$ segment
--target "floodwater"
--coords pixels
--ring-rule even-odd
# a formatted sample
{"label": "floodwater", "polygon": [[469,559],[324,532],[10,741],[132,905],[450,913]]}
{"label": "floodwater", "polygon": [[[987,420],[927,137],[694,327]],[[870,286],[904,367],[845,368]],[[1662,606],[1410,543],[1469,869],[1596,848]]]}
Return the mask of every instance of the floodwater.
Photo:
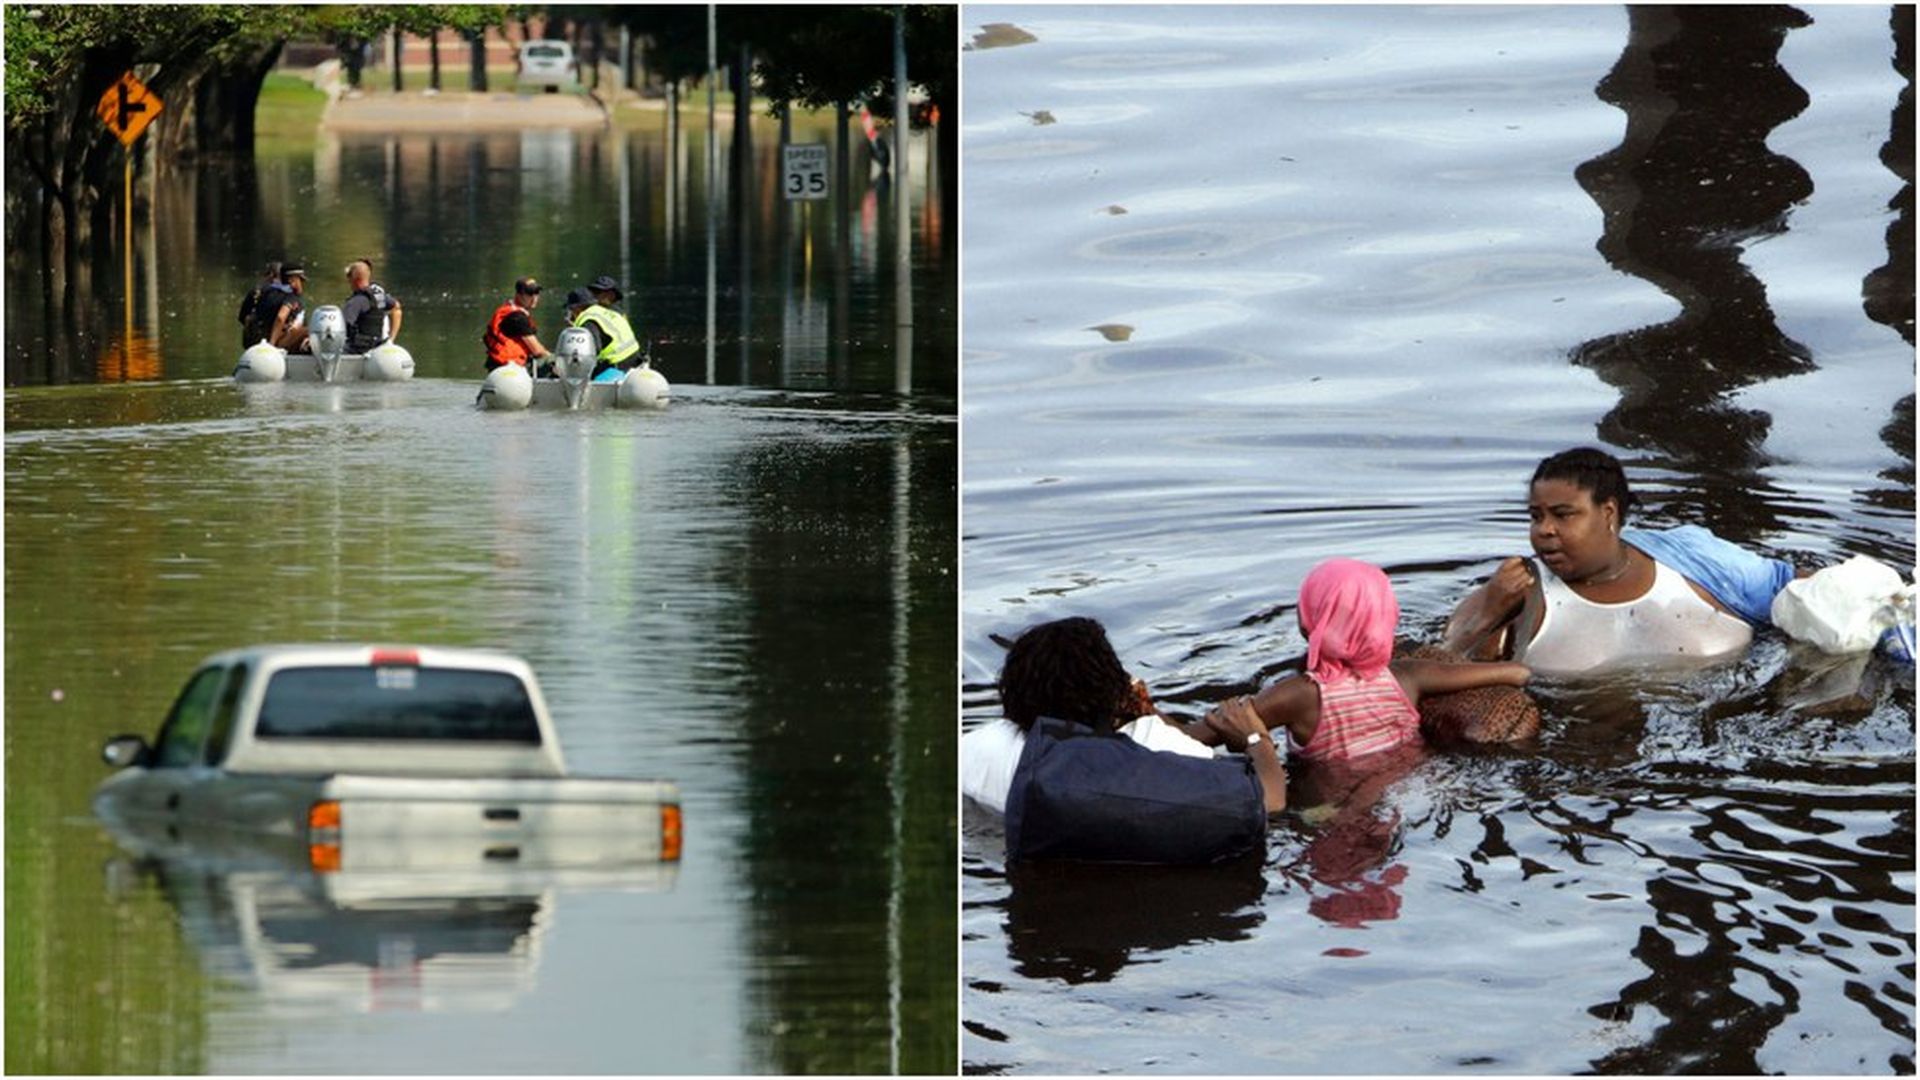
{"label": "floodwater", "polygon": [[[758,202],[751,298],[721,297],[723,343],[711,386],[704,370],[704,220],[697,191],[668,223],[661,154],[620,136],[322,138],[310,156],[261,160],[246,178],[214,168],[161,186],[164,273],[136,280],[135,321],[155,348],[115,360],[118,274],[103,274],[73,333],[52,335],[10,285],[6,413],[7,1068],[14,1072],[689,1073],[949,1071],[956,1057],[954,715],[956,476],[952,287],[936,223],[918,207],[923,322],[903,363],[891,321],[890,202],[863,184],[840,231],[823,203],[794,232],[796,276],[782,293],[783,207]],[[539,673],[573,772],[676,780],[684,798],[685,848],[680,863],[599,875],[531,872],[457,881],[422,873],[375,880],[268,864],[202,839],[156,859],[115,845],[89,811],[103,738],[154,729],[182,679],[208,652],[256,641],[414,641],[511,649]],[[534,272],[554,286],[604,271],[622,275],[677,398],[664,412],[498,414],[475,410],[480,326],[516,275]],[[420,376],[401,384],[235,386],[225,378],[238,347],[231,314],[256,262],[284,250],[308,259],[321,298],[340,299],[330,269],[367,252],[408,309],[403,332]],[[842,275],[831,257],[836,230],[862,248]]]}
{"label": "floodwater", "polygon": [[[1298,668],[1305,650],[1292,613],[1299,582],[1317,560],[1341,554],[1382,564],[1396,582],[1406,636],[1430,640],[1469,586],[1526,545],[1525,480],[1540,457],[1576,444],[1611,446],[1628,463],[1646,525],[1698,522],[1759,551],[1817,564],[1864,552],[1909,571],[1913,564],[1912,8],[1632,9],[1613,7],[968,7],[965,150],[963,709],[967,724],[993,717],[1002,638],[1045,618],[1094,615],[1167,712],[1186,716]],[[962,1059],[967,1072],[1364,1073],[1774,1072],[1911,1073],[1914,1069],[1914,711],[1911,667],[1825,663],[1768,632],[1738,663],[1660,678],[1535,686],[1548,720],[1534,746],[1432,754],[1386,777],[1377,796],[1325,805],[1300,782],[1261,859],[1205,870],[1005,865],[998,817],[968,804],[962,832]]]}
{"label": "floodwater", "polygon": [[[779,197],[779,128],[762,117],[755,127],[751,193],[738,177],[727,141],[717,152],[714,333],[707,348],[707,159],[704,117],[685,109],[677,139],[660,117],[639,131],[550,129],[497,133],[319,134],[311,146],[141,176],[131,267],[112,236],[73,272],[43,273],[34,236],[15,237],[8,251],[6,382],[9,386],[207,377],[230,374],[240,349],[236,308],[268,259],[301,259],[309,273],[307,306],[345,303],[344,264],[365,256],[406,311],[398,341],[414,355],[418,377],[475,378],[484,374],[480,334],[519,276],[533,275],[549,287],[533,317],[551,346],[568,290],[608,273],[625,285],[624,310],[672,383],[712,383],[860,392],[893,390],[901,378],[921,398],[951,399],[954,393],[955,281],[929,136],[915,135],[911,170],[915,333],[904,358],[895,350],[892,183],[875,175],[855,121],[847,184],[837,199],[789,203]],[[797,116],[792,140],[834,145],[832,116]]]}

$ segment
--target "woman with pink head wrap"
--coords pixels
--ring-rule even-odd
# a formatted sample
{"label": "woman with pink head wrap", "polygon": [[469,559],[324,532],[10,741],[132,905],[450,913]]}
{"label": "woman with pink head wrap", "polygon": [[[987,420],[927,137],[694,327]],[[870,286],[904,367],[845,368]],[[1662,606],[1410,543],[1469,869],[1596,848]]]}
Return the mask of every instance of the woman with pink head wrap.
{"label": "woman with pink head wrap", "polygon": [[1423,697],[1498,685],[1521,686],[1531,673],[1518,663],[1460,663],[1431,660],[1392,660],[1399,610],[1389,578],[1377,567],[1354,559],[1334,558],[1317,565],[1302,583],[1297,614],[1308,644],[1305,677],[1282,679],[1254,695],[1225,702],[1189,731],[1205,741],[1209,729],[1215,742],[1234,746],[1237,729],[1231,721],[1251,709],[1269,729],[1286,728],[1292,753],[1309,760],[1344,761],[1365,758],[1421,741],[1418,707]]}

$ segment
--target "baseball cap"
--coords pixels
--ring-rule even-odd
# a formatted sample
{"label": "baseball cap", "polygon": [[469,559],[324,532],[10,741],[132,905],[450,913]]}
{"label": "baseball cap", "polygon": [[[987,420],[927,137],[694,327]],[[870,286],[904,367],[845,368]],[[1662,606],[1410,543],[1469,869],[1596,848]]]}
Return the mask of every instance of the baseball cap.
{"label": "baseball cap", "polygon": [[611,292],[617,297],[624,295],[618,284],[611,276],[603,274],[592,281],[587,288],[592,291],[606,291]]}
{"label": "baseball cap", "polygon": [[543,290],[541,285],[533,276],[527,276],[516,280],[515,289],[518,294],[537,295]]}
{"label": "baseball cap", "polygon": [[296,276],[306,277],[306,272],[301,264],[297,262],[287,262],[282,265],[281,272],[282,279]]}
{"label": "baseball cap", "polygon": [[575,288],[569,292],[565,305],[569,307],[578,306],[591,306],[597,302],[591,293],[585,288]]}

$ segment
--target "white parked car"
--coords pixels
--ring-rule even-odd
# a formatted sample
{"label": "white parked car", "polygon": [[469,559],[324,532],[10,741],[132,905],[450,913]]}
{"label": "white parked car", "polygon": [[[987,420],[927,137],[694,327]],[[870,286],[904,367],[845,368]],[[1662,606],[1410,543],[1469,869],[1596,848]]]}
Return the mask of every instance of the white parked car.
{"label": "white parked car", "polygon": [[681,852],[678,786],[666,781],[582,778],[568,774],[540,689],[525,661],[500,653],[453,648],[317,645],[247,647],[210,657],[191,675],[151,745],[131,734],[108,740],[103,757],[119,769],[95,792],[95,811],[108,825],[213,826],[304,849],[322,870],[450,869],[524,857],[554,867],[621,861],[677,861]]}
{"label": "white parked car", "polygon": [[571,45],[565,41],[549,40],[536,40],[523,43],[518,50],[516,78],[518,88],[544,87],[547,92],[555,92],[564,87],[570,88],[578,82],[578,66]]}

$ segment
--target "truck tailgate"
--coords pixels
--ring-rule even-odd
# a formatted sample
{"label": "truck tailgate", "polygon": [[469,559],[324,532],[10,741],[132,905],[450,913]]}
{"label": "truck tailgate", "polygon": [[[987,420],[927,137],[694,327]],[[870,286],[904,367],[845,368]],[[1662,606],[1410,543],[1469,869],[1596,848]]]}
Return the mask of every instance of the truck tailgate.
{"label": "truck tailgate", "polygon": [[387,866],[413,868],[470,866],[479,861],[512,861],[524,866],[592,866],[678,858],[680,843],[679,791],[672,782],[583,778],[424,778],[336,775],[320,784],[318,803],[333,803],[331,828],[320,818],[308,839],[315,844],[336,843],[341,868],[372,869]]}

